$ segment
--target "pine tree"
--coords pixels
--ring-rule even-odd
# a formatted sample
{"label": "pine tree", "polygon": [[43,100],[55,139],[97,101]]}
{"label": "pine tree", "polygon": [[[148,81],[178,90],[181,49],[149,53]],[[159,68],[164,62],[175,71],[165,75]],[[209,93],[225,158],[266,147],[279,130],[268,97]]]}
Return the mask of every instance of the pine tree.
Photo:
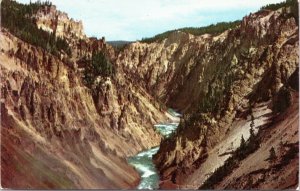
{"label": "pine tree", "polygon": [[255,126],[254,121],[255,117],[254,119],[253,113],[251,113],[251,120],[250,127],[253,128]]}
{"label": "pine tree", "polygon": [[250,141],[251,143],[251,140],[255,138],[254,128],[255,126],[254,120],[255,120],[253,113],[253,104],[249,103],[249,110],[251,117],[250,128],[249,133],[250,131],[250,139],[249,137]]}
{"label": "pine tree", "polygon": [[250,138],[249,139],[251,140],[255,138],[255,134],[254,129],[252,126],[249,131],[250,133]]}
{"label": "pine tree", "polygon": [[270,155],[269,156],[269,160],[272,161],[273,161],[277,158],[276,153],[274,147],[272,147],[269,151]]}
{"label": "pine tree", "polygon": [[240,146],[241,149],[245,148],[246,144],[246,142],[243,136],[242,134]]}

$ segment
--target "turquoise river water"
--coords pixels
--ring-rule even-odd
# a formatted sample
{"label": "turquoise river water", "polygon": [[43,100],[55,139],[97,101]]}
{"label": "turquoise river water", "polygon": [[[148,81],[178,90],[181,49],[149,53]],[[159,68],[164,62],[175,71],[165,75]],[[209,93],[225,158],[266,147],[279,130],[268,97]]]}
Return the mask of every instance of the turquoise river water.
{"label": "turquoise river water", "polygon": [[[139,173],[141,177],[141,179],[140,183],[137,188],[138,189],[158,189],[159,187],[159,176],[157,171],[153,163],[152,159],[153,155],[157,153],[159,149],[159,147],[155,147],[148,150],[144,151],[143,151],[132,157],[128,158],[128,163],[132,165]],[[164,137],[168,137],[177,127],[178,126],[178,122],[175,122],[171,123],[159,124],[155,125],[155,127]],[[180,117],[181,115],[170,109],[169,113],[175,117]]]}

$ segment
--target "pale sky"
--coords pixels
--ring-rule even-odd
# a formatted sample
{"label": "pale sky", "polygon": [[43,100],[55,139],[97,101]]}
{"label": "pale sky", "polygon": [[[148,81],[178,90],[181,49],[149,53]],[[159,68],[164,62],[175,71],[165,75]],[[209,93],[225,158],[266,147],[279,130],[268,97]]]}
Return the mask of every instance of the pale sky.
{"label": "pale sky", "polygon": [[[241,18],[251,12],[257,11],[261,6],[272,3],[282,2],[284,0],[49,0],[60,10],[68,13],[69,17],[83,21],[85,33],[89,36],[93,36],[100,37],[105,36],[107,41],[114,40],[129,40],[131,41],[138,40],[144,37],[151,37],[157,34],[170,30],[186,27],[198,27],[224,21],[233,21]],[[29,3],[30,0],[17,0],[18,2]]]}

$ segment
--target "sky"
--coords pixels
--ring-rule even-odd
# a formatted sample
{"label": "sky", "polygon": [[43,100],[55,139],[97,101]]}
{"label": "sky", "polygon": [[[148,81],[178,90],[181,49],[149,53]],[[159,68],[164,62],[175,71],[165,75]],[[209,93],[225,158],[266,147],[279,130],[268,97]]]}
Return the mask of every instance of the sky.
{"label": "sky", "polygon": [[[60,10],[68,13],[69,17],[74,19],[83,21],[84,30],[88,37],[92,36],[100,38],[104,36],[107,41],[118,40],[123,40],[132,41],[139,40],[145,37],[151,37],[157,34],[170,30],[186,27],[199,27],[224,21],[232,21],[240,19],[252,12],[255,12],[264,5],[272,3],[282,2],[284,0],[49,0]],[[29,3],[30,0],[16,0],[22,3]]]}

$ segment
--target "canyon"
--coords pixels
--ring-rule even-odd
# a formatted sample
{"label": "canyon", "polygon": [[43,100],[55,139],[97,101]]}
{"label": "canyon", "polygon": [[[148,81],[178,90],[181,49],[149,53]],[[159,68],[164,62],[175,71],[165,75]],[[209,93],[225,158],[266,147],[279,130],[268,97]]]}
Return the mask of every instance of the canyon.
{"label": "canyon", "polygon": [[[7,28],[2,27],[0,36],[1,100],[1,184],[3,188],[27,189],[132,189],[139,185],[141,178],[136,169],[128,163],[128,158],[139,156],[138,153],[160,147],[152,158],[159,176],[159,187],[163,189],[293,189],[298,186],[299,152],[299,110],[298,92],[299,36],[298,20],[292,15],[293,7],[283,6],[275,10],[263,9],[244,17],[240,23],[217,34],[208,34],[196,35],[178,30],[173,32],[164,39],[149,43],[140,41],[130,43],[118,49],[106,42],[104,37],[100,39],[87,37],[84,33],[82,22],[71,19],[53,5],[39,6],[38,11],[31,16],[38,28],[66,41],[71,50],[70,54],[60,50],[56,55],[19,37]],[[114,75],[96,77],[94,85],[87,85],[83,78],[90,59],[99,51],[104,52],[113,67]],[[254,134],[259,146],[249,154],[238,160],[238,164],[218,180],[212,178],[221,168],[225,166],[241,145],[241,137],[249,144]],[[173,108],[182,114],[178,128],[167,137],[161,135],[155,124],[170,123],[177,119],[168,108]],[[269,151],[275,148],[276,160],[269,160]]]}

